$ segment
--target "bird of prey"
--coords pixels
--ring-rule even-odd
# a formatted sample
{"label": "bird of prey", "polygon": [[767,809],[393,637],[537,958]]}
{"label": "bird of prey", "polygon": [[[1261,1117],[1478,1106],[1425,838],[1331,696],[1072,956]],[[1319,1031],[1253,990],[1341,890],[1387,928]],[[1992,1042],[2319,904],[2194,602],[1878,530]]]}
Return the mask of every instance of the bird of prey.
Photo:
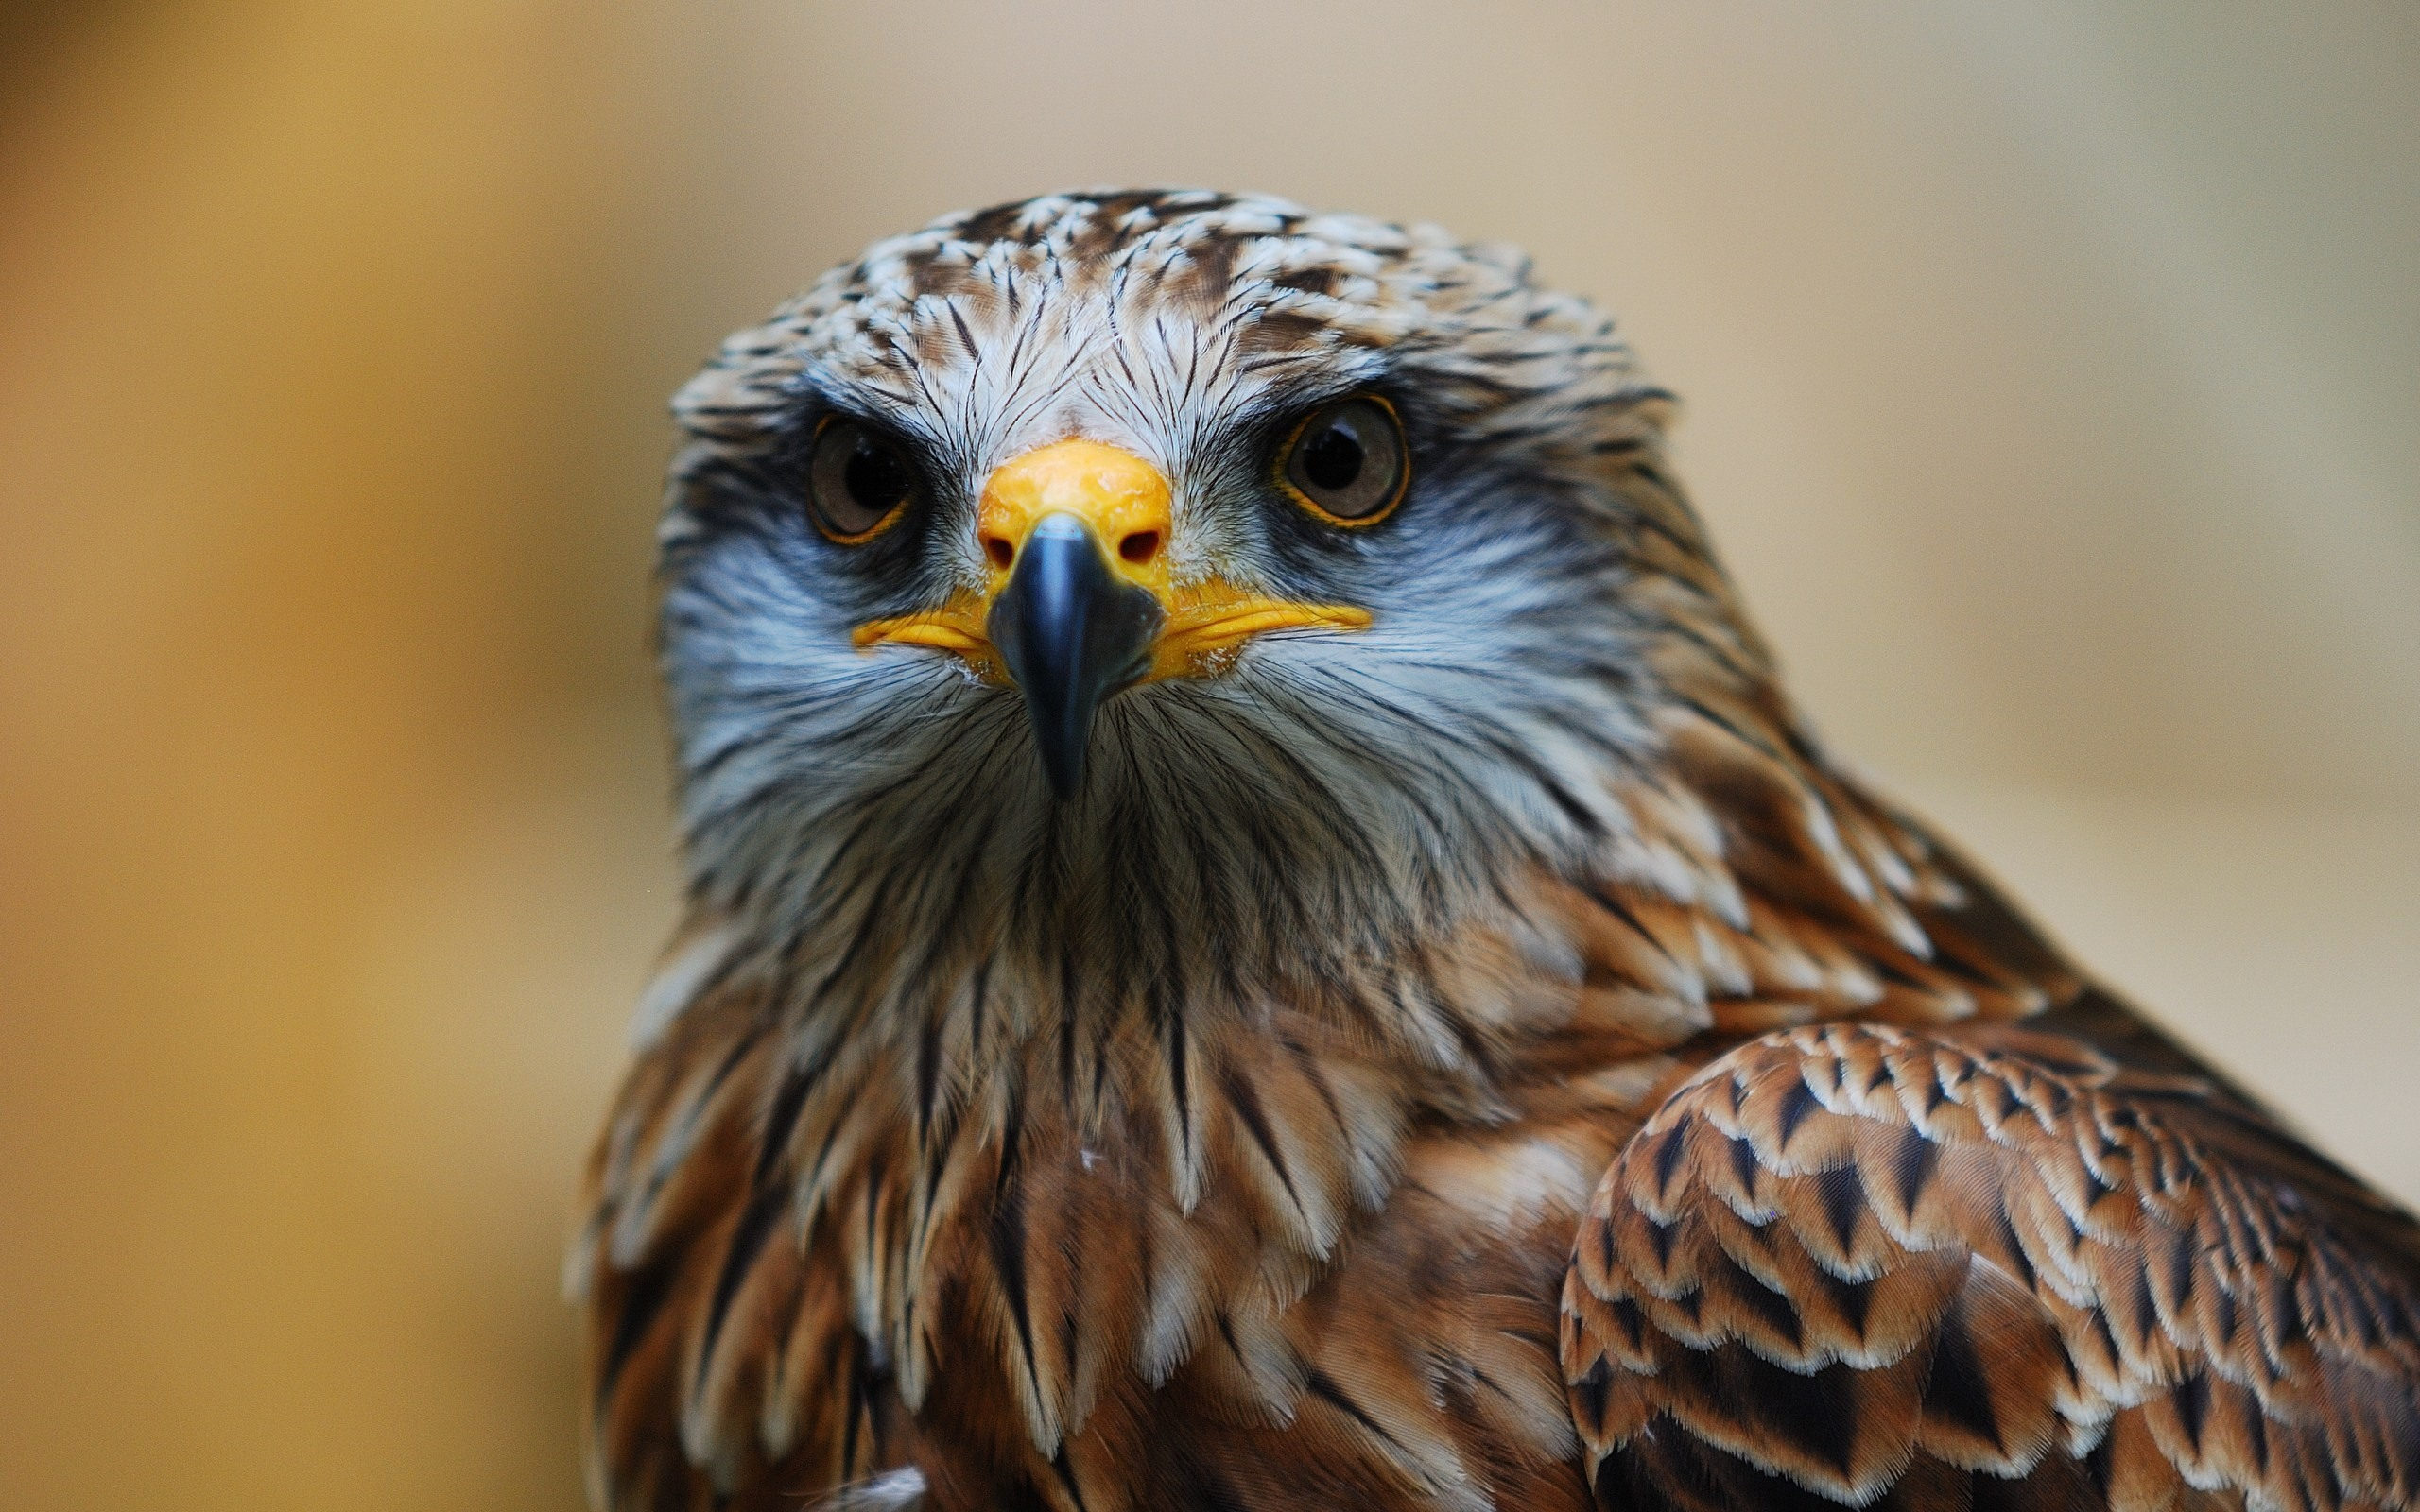
{"label": "bird of prey", "polygon": [[638,1014],[636,1057],[599,1142],[570,1281],[590,1314],[593,1494],[609,1509],[1382,1509],[1387,1512],[1817,1508],[2396,1512],[2420,1506],[2420,1227],[2073,968],[1969,864],[1828,755],[1789,700],[1667,461],[1669,399],[1590,303],[1539,285],[1517,252],[1257,197],[1104,190],[947,216],[829,273],[686,386],[662,538],[661,654],[678,766],[688,914]]}

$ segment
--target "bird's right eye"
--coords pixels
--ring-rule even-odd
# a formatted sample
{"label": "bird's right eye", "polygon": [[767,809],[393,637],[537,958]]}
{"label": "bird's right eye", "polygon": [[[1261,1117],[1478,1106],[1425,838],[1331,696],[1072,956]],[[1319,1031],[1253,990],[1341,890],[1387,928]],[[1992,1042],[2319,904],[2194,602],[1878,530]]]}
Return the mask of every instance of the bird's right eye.
{"label": "bird's right eye", "polygon": [[809,508],[819,528],[834,541],[852,545],[872,539],[898,519],[916,491],[918,474],[899,446],[859,421],[838,416],[826,418],[819,426],[812,444],[807,472]]}

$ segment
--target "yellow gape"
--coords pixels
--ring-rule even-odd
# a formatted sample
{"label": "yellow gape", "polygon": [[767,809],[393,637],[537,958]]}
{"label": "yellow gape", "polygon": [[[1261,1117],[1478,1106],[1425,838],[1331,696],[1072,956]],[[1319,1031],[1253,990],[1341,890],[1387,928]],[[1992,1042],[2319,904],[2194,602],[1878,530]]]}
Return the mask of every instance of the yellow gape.
{"label": "yellow gape", "polygon": [[976,535],[987,567],[983,592],[960,590],[935,610],[863,624],[853,635],[856,645],[914,644],[959,654],[988,680],[1011,682],[1024,691],[1054,787],[1070,797],[1080,781],[1083,752],[1099,701],[1139,682],[1222,671],[1245,640],[1277,629],[1358,630],[1372,624],[1370,611],[1355,607],[1290,602],[1250,593],[1212,574],[1179,584],[1172,570],[1173,496],[1167,477],[1149,462],[1121,449],[1088,439],[1067,439],[1031,450],[998,467],[987,480],[977,513]]}

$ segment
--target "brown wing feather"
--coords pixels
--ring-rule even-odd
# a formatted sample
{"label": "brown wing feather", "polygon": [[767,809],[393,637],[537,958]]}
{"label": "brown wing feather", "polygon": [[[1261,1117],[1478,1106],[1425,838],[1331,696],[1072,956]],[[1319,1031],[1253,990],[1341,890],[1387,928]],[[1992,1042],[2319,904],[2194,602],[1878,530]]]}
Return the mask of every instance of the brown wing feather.
{"label": "brown wing feather", "polygon": [[1768,1036],[1721,1057],[1664,1105],[1615,1159],[1582,1226],[1564,1290],[1562,1360],[1599,1498],[1606,1505],[1734,1508],[1798,1504],[2159,1508],[2226,1504],[2311,1512],[2420,1507],[2420,1229],[2110,1000],[2095,996],[2018,1027],[1831,1024]]}

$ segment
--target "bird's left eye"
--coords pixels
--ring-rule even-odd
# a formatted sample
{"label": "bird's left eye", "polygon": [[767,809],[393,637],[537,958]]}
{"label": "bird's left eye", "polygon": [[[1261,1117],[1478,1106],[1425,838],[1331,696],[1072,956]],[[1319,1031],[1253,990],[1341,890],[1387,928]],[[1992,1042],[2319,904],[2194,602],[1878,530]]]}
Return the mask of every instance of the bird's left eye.
{"label": "bird's left eye", "polygon": [[1279,457],[1278,480],[1296,502],[1329,524],[1352,527],[1371,525],[1390,514],[1404,495],[1409,474],[1409,449],[1393,407],[1375,396],[1360,396],[1322,406],[1306,417],[1289,438]]}
{"label": "bird's left eye", "polygon": [[918,476],[901,448],[859,421],[832,416],[821,424],[813,440],[808,468],[809,507],[819,527],[833,541],[850,545],[872,538],[899,517],[915,490]]}

